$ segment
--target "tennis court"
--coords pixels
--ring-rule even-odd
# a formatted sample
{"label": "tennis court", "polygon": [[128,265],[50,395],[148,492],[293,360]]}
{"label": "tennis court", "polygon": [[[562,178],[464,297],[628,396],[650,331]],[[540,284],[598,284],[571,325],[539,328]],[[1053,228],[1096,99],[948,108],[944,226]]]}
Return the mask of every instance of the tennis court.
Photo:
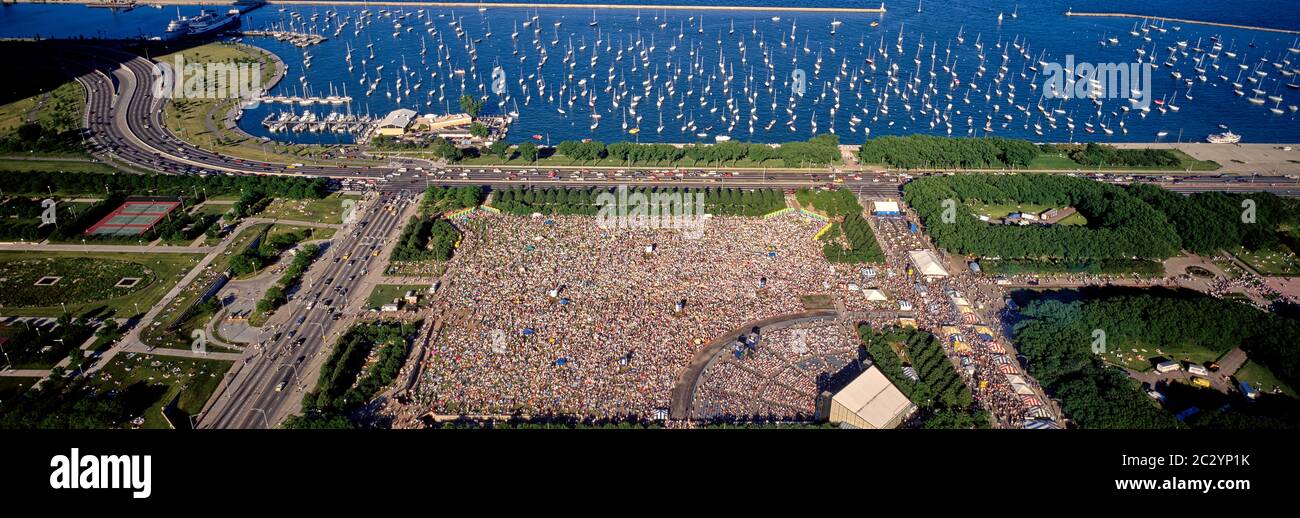
{"label": "tennis court", "polygon": [[132,201],[128,200],[121,206],[90,227],[86,232],[87,235],[133,236],[142,234],[181,204],[177,201]]}

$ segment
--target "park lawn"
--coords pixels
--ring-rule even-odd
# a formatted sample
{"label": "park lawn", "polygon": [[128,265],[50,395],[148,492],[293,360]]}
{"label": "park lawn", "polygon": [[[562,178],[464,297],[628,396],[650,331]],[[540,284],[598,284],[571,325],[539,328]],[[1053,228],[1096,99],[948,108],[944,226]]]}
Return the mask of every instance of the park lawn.
{"label": "park lawn", "polygon": [[446,263],[433,260],[425,261],[390,261],[384,271],[383,276],[410,277],[434,277],[441,276],[447,269]]}
{"label": "park lawn", "polygon": [[1070,170],[1081,169],[1085,167],[1066,156],[1062,155],[1047,153],[1041,153],[1032,160],[1031,160],[1027,168],[1033,170]]}
{"label": "park lawn", "polygon": [[[135,315],[138,309],[142,314],[160,301],[164,294],[198,263],[203,256],[199,254],[102,253],[7,251],[1,251],[0,262],[46,258],[83,258],[126,261],[138,263],[152,270],[154,281],[144,288],[116,298],[68,305],[66,309],[74,314],[95,313],[107,310],[118,316]],[[6,314],[16,316],[57,316],[63,312],[57,296],[35,301],[30,305],[8,306],[3,309]]]}
{"label": "park lawn", "polygon": [[138,383],[143,383],[153,390],[142,391],[143,400],[126,402],[136,415],[143,417],[142,428],[165,429],[170,427],[161,414],[161,408],[179,394],[177,407],[183,414],[196,415],[211,396],[232,364],[225,361],[183,358],[134,353],[129,353],[117,356],[94,375],[93,382],[100,390],[123,390]]}
{"label": "park lawn", "polygon": [[1085,166],[1064,155],[1048,153],[1041,153],[1030,162],[1027,169],[1034,170],[1085,170],[1089,171],[1124,170],[1173,171],[1211,171],[1218,170],[1221,166],[1217,162],[1198,160],[1177,149],[1167,149],[1179,159],[1179,165],[1174,168],[1150,166]]}
{"label": "park lawn", "polygon": [[332,239],[337,233],[338,229],[330,228],[313,228],[312,234],[306,241],[320,241]]}
{"label": "park lawn", "polygon": [[225,271],[233,257],[243,252],[255,237],[273,225],[266,223],[260,223],[248,227],[234,237],[231,243],[222,254],[217,257],[210,263],[210,267],[216,271]]}
{"label": "park lawn", "polygon": [[5,376],[0,378],[0,408],[2,408],[5,402],[12,400],[30,388],[42,378],[32,377],[13,377]]}
{"label": "park lawn", "polygon": [[1230,279],[1235,279],[1242,276],[1243,272],[1239,266],[1234,262],[1230,260],[1213,260],[1213,264],[1217,266]]}
{"label": "park lawn", "polygon": [[1217,361],[1225,353],[1218,353],[1202,346],[1186,343],[1157,352],[1155,347],[1142,344],[1122,344],[1109,349],[1103,354],[1103,359],[1110,363],[1123,366],[1139,372],[1145,372],[1153,370],[1153,359],[1160,358],[1202,365]]}
{"label": "park lawn", "polygon": [[341,224],[344,213],[344,200],[352,200],[354,204],[361,196],[350,195],[332,194],[325,198],[313,200],[297,200],[278,198],[272,201],[263,211],[256,215],[258,217],[331,224]]}
{"label": "park lawn", "polygon": [[377,309],[396,298],[402,298],[406,291],[414,290],[424,297],[429,286],[425,285],[405,285],[381,284],[375,286],[366,302],[366,309]]}
{"label": "park lawn", "polygon": [[[996,219],[1004,218],[1009,214],[1015,212],[1027,212],[1035,214],[1039,214],[1054,207],[1044,205],[1024,203],[1015,205],[1009,204],[971,204],[977,214],[984,215]],[[1057,225],[1087,225],[1087,220],[1081,213],[1076,213],[1061,220]]]}
{"label": "park lawn", "polygon": [[[114,173],[118,171],[111,166],[103,163],[89,160],[76,160],[0,159],[0,171],[16,171],[57,172]],[[93,194],[103,195],[102,191]],[[83,193],[70,193],[74,195]]]}
{"label": "park lawn", "polygon": [[1271,371],[1262,365],[1249,360],[1235,373],[1234,377],[1239,381],[1244,381],[1249,383],[1265,394],[1272,394],[1273,388],[1277,387],[1281,389],[1282,393],[1293,398],[1296,397],[1296,392],[1290,387],[1275,377]]}
{"label": "park lawn", "polygon": [[[0,106],[0,134],[7,136],[12,134],[18,127],[27,122],[27,116],[34,111],[35,121],[47,128],[60,132],[79,127],[81,111],[84,109],[85,97],[84,89],[75,81],[68,81],[48,93],[48,98],[45,92]],[[71,118],[72,124],[57,124],[57,113],[62,110],[70,112],[76,110]]]}
{"label": "park lawn", "polygon": [[230,211],[232,207],[232,204],[210,203],[204,203],[192,211],[192,214],[199,215],[214,215],[221,216]]}
{"label": "park lawn", "polygon": [[1250,251],[1241,248],[1234,254],[1261,274],[1267,276],[1300,276],[1300,259],[1289,249],[1284,246],[1279,246],[1273,249]]}

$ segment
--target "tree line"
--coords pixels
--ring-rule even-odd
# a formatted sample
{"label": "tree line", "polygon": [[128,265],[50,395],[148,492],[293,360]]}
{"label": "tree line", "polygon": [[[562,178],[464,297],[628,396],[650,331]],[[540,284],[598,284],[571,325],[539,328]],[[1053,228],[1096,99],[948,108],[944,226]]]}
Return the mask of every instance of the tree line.
{"label": "tree line", "polygon": [[1128,187],[1129,192],[1163,213],[1172,224],[1180,237],[1182,249],[1201,254],[1211,254],[1221,250],[1233,250],[1241,246],[1249,250],[1270,249],[1282,243],[1284,236],[1277,231],[1283,225],[1295,226],[1300,220],[1296,201],[1286,200],[1267,192],[1235,193],[1212,192],[1196,193],[1186,196],[1149,184],[1135,184]]}
{"label": "tree line", "polygon": [[1026,168],[1040,153],[1039,148],[1030,141],[990,137],[958,138],[923,135],[883,136],[867,140],[860,148],[858,154],[861,164],[885,164],[895,167],[910,169],[925,168],[963,168],[967,169],[988,168]]}
{"label": "tree line", "polygon": [[1083,166],[1144,167],[1154,167],[1177,168],[1181,163],[1178,155],[1167,149],[1121,149],[1111,145],[1092,143],[1086,144],[1044,144],[1041,148],[1043,152],[1068,156],[1073,161]]}
{"label": "tree line", "polygon": [[390,255],[390,262],[418,261],[431,260],[445,262],[452,257],[455,247],[461,236],[461,231],[442,217],[417,215],[404,227],[396,245]]}
{"label": "tree line", "polygon": [[[347,428],[353,426],[346,416],[368,401],[383,388],[393,383],[408,353],[408,342],[420,328],[421,322],[382,321],[359,324],[351,328],[341,337],[322,367],[315,388],[304,396],[302,403],[304,415],[292,417],[284,423],[285,428]],[[368,359],[376,346],[380,347],[377,360],[366,367]]]}
{"label": "tree line", "polygon": [[[972,174],[966,175],[924,177],[910,182],[904,187],[904,199],[918,214],[936,244],[953,252],[1006,259],[1109,259],[1128,258],[1163,259],[1179,253],[1181,240],[1165,215],[1119,186],[1061,175],[993,175]],[[1072,206],[1088,219],[1088,226],[1050,225],[996,225],[979,220],[970,204],[1013,204],[1026,203],[1056,207]]]}
{"label": "tree line", "polygon": [[[974,398],[970,390],[959,376],[936,337],[925,331],[895,327],[891,327],[876,331],[864,323],[858,325],[858,334],[875,364],[888,379],[910,400],[922,409],[937,411],[948,411],[969,416],[973,411]],[[894,349],[894,344],[898,344],[909,361],[905,362]],[[906,374],[905,367],[911,367],[915,378]],[[965,421],[954,415],[946,415],[946,419]]]}
{"label": "tree line", "polygon": [[271,197],[302,199],[320,199],[329,193],[329,180],[322,178],[309,178],[297,176],[251,176],[217,175],[213,176],[79,172],[16,171],[0,171],[0,182],[6,194],[46,195],[51,191],[92,196],[107,195],[111,192],[124,192],[132,195],[197,197],[205,191],[207,196],[234,194],[255,189]]}
{"label": "tree line", "polygon": [[[1251,360],[1269,369],[1279,380],[1291,387],[1300,381],[1300,358],[1294,354],[1294,345],[1300,342],[1300,322],[1255,309],[1243,304],[1197,294],[1193,296],[1162,290],[1153,292],[1090,297],[1040,295],[1023,306],[1013,332],[1018,350],[1029,359],[1029,372],[1063,403],[1063,410],[1082,428],[1171,428],[1179,425],[1169,412],[1155,407],[1139,386],[1122,371],[1105,365],[1092,351],[1094,329],[1104,329],[1106,350],[1127,350],[1133,347],[1156,349],[1201,348],[1220,356],[1235,347],[1241,347]],[[1215,417],[1195,426],[1225,424]],[[1300,421],[1292,421],[1289,426],[1300,425]]]}
{"label": "tree line", "polygon": [[309,244],[302,247],[277,283],[269,288],[258,301],[256,305],[256,311],[266,314],[276,310],[288,301],[287,294],[299,281],[310,265],[319,254],[320,246],[316,244]]}

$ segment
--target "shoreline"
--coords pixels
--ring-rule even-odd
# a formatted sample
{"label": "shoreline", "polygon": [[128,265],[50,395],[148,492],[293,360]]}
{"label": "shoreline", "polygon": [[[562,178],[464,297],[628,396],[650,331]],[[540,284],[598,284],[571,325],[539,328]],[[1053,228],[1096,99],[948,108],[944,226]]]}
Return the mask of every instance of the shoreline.
{"label": "shoreline", "polygon": [[1143,15],[1128,13],[1090,12],[1082,12],[1066,11],[1065,16],[1105,18],[1128,18],[1150,20],[1220,27],[1238,29],[1300,35],[1300,30],[1294,30],[1216,22],[1157,16]]}
{"label": "shoreline", "polygon": [[[848,7],[748,6],[640,4],[589,4],[510,2],[488,2],[413,0],[409,1],[391,0],[366,1],[362,0],[268,0],[266,5],[313,6],[345,5],[352,6],[467,8],[556,9],[636,10],[659,11],[727,11],[750,12],[792,12],[858,14],[882,14],[886,12],[882,1],[881,7],[868,8]],[[212,0],[149,0],[136,2],[135,6],[152,4],[167,5],[233,5],[234,1]],[[6,4],[61,4],[88,5],[92,2],[51,0],[6,0]]]}

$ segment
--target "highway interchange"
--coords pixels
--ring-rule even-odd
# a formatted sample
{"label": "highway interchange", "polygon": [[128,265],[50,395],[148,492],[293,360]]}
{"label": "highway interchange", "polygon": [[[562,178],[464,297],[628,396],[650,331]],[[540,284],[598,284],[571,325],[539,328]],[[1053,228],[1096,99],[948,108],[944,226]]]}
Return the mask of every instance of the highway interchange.
{"label": "highway interchange", "polygon": [[[303,286],[248,352],[198,421],[201,428],[272,428],[286,415],[297,411],[290,403],[299,401],[313,372],[323,360],[329,347],[345,328],[344,313],[355,314],[366,296],[363,279],[381,273],[387,250],[405,220],[414,212],[417,194],[429,185],[566,186],[664,185],[694,187],[785,188],[836,186],[870,197],[895,197],[911,175],[869,171],[819,172],[787,170],[677,170],[522,167],[415,167],[415,161],[395,161],[383,166],[345,164],[341,159],[337,165],[304,165],[250,161],[221,155],[179,139],[164,126],[163,105],[168,101],[152,95],[152,65],[148,59],[113,48],[66,42],[52,45],[57,59],[78,63],[86,71],[75,78],[87,90],[87,145],[98,158],[133,169],[178,174],[211,174],[306,175],[340,180],[345,188],[368,191],[367,197],[305,276]],[[1283,177],[1236,177],[1213,174],[1169,176],[1149,173],[1081,173],[1109,182],[1149,181],[1178,192],[1267,190],[1283,196],[1300,196],[1300,180]]]}

